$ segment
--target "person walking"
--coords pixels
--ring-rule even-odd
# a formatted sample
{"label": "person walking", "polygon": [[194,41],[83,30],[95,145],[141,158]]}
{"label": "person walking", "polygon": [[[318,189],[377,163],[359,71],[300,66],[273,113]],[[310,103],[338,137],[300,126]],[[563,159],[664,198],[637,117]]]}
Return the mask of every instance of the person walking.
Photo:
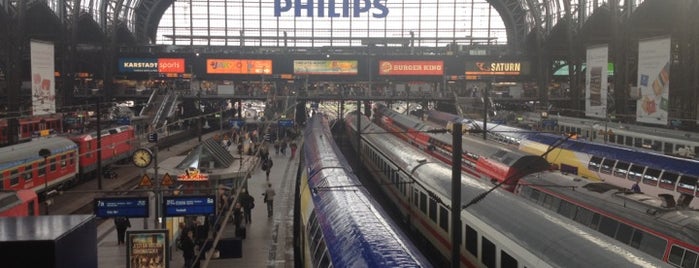
{"label": "person walking", "polygon": [[251,211],[254,207],[255,206],[254,201],[254,197],[253,197],[249,194],[245,188],[243,188],[239,197],[239,199],[242,205],[244,212],[245,222],[248,224],[252,223],[251,222]]}
{"label": "person walking", "polygon": [[269,157],[265,160],[263,160],[261,167],[265,172],[266,176],[266,180],[269,181],[269,177],[271,170],[271,169],[273,166],[273,161],[271,157]]}
{"label": "person walking", "polygon": [[131,225],[129,219],[125,217],[115,217],[114,220],[115,225],[117,230],[118,240],[118,245],[126,244],[125,243],[125,233],[127,229],[131,227]]}
{"label": "person walking", "polygon": [[273,213],[273,206],[274,196],[276,195],[275,191],[272,187],[272,183],[268,183],[268,185],[266,189],[264,195],[264,200],[267,205],[268,217],[272,217]]}
{"label": "person walking", "polygon": [[291,141],[290,146],[291,154],[290,159],[293,159],[295,156],[295,154],[297,150],[297,145],[295,141]]}
{"label": "person walking", "polygon": [[195,257],[195,251],[194,253],[195,247],[194,238],[194,232],[190,229],[188,229],[185,236],[180,237],[181,241],[181,248],[183,252],[183,257],[185,262],[184,267],[187,268],[191,268]]}
{"label": "person walking", "polygon": [[282,141],[280,145],[280,148],[281,154],[285,156],[286,149],[288,145],[286,138],[283,140]]}
{"label": "person walking", "polygon": [[242,205],[240,202],[236,202],[233,211],[233,220],[235,227],[235,236],[244,239],[246,238],[246,221],[242,218],[246,217],[244,215],[244,210]]}
{"label": "person walking", "polygon": [[275,155],[279,155],[280,149],[280,143],[279,139],[276,139],[274,142],[274,146],[273,144],[275,151]]}

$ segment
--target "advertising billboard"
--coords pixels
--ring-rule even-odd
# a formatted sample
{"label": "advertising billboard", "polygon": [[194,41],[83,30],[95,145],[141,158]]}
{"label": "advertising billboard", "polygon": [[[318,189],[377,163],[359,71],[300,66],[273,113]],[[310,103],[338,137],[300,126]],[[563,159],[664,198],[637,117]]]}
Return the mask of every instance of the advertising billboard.
{"label": "advertising billboard", "polygon": [[640,92],[640,99],[637,100],[636,120],[639,122],[663,125],[668,125],[669,95],[670,59],[671,47],[671,39],[667,37],[639,41],[638,70],[637,84]]}
{"label": "advertising billboard", "polygon": [[159,57],[157,66],[159,74],[160,73],[184,73],[185,71],[185,62],[184,58],[160,58]]}
{"label": "advertising billboard", "polygon": [[185,73],[185,58],[119,58],[119,73]]}
{"label": "advertising billboard", "polygon": [[444,65],[443,61],[379,61],[379,75],[444,75]]}
{"label": "advertising billboard", "polygon": [[30,61],[31,67],[32,113],[33,115],[56,114],[55,93],[54,51],[53,43],[44,42],[32,40],[30,43]]}
{"label": "advertising billboard", "polygon": [[607,89],[608,83],[607,79],[608,57],[608,47],[607,45],[587,47],[586,63],[587,67],[585,73],[586,77],[585,82],[585,112],[586,116],[601,118],[606,118],[607,114]]}
{"label": "advertising billboard", "polygon": [[521,61],[475,61],[471,62],[466,62],[465,75],[470,76],[506,76],[529,75],[529,63]]}
{"label": "advertising billboard", "polygon": [[126,234],[126,247],[127,252],[126,268],[152,267],[170,267],[169,254],[168,248],[169,242],[167,229],[163,229],[159,230],[149,230],[127,231]]}
{"label": "advertising billboard", "polygon": [[262,59],[207,59],[207,74],[272,74],[272,60]]}
{"label": "advertising billboard", "polygon": [[358,72],[358,61],[354,60],[293,60],[293,66],[294,74],[299,75],[356,75]]}

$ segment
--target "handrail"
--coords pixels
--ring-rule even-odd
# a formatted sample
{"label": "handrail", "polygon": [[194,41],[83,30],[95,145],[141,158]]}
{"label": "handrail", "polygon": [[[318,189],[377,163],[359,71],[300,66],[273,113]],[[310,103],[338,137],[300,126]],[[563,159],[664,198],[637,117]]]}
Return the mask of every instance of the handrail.
{"label": "handrail", "polygon": [[147,108],[150,107],[151,103],[156,95],[158,90],[158,88],[154,88],[156,89],[152,90],[151,94],[145,106],[143,106],[139,114],[139,116],[143,116],[144,113]]}

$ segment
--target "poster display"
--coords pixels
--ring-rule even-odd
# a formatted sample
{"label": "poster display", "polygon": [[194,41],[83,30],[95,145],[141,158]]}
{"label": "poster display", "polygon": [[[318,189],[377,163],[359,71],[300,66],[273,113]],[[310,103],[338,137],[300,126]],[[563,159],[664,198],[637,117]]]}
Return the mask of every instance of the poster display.
{"label": "poster display", "polygon": [[638,70],[638,78],[637,83],[640,94],[640,98],[637,102],[636,120],[639,122],[663,125],[668,125],[670,60],[671,40],[669,37],[658,38],[643,40],[639,41]]}
{"label": "poster display", "polygon": [[55,93],[54,50],[53,43],[30,40],[31,67],[32,113],[33,115],[56,114]]}
{"label": "poster display", "polygon": [[601,118],[607,118],[607,101],[608,83],[607,79],[608,58],[608,46],[606,45],[599,46],[589,47],[588,46],[586,59],[587,67],[585,73],[585,112],[586,116]]}
{"label": "poster display", "polygon": [[444,75],[444,65],[443,61],[379,61],[379,75]]}
{"label": "poster display", "polygon": [[354,60],[293,60],[293,66],[294,74],[301,75],[356,75],[358,72],[358,61]]}
{"label": "poster display", "polygon": [[162,229],[158,230],[147,230],[127,231],[126,236],[127,254],[126,267],[129,268],[154,267],[162,267],[166,268],[170,267],[169,262],[169,255],[168,248],[169,242],[167,229]]}
{"label": "poster display", "polygon": [[272,60],[262,59],[207,59],[207,74],[272,74]]}

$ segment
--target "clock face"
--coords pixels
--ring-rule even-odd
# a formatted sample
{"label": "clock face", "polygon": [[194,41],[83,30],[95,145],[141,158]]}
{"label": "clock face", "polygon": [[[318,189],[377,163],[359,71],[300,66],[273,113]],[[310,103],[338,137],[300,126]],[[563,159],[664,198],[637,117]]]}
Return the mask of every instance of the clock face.
{"label": "clock face", "polygon": [[142,167],[142,168],[146,167],[150,165],[153,159],[153,155],[151,151],[145,148],[140,148],[142,149],[138,149],[133,153],[132,158],[132,162],[138,167]]}

